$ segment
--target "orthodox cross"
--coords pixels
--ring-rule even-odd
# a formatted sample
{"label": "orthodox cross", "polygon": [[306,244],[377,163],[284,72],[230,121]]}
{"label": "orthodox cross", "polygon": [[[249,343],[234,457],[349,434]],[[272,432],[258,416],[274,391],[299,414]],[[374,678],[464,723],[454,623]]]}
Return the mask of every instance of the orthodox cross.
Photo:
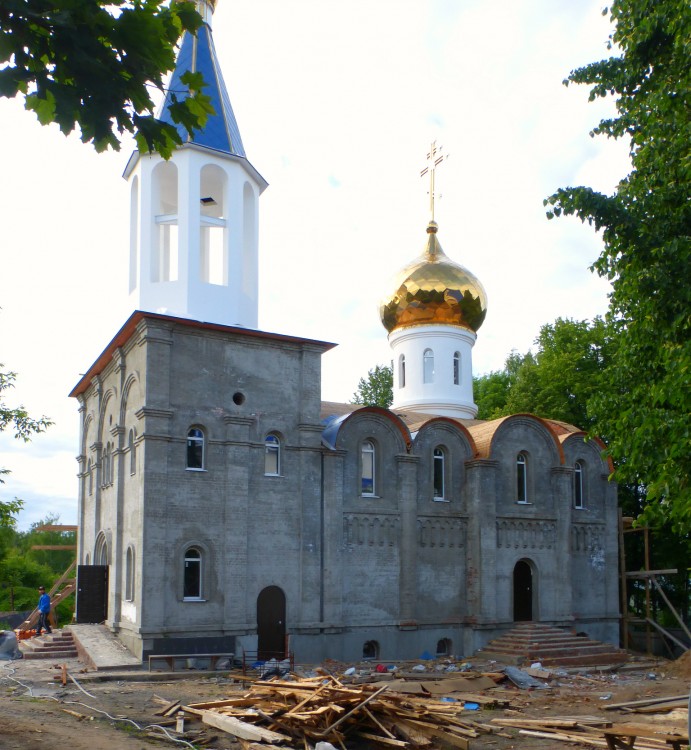
{"label": "orthodox cross", "polygon": [[430,187],[429,191],[430,199],[430,219],[434,221],[435,184],[435,174],[436,168],[444,159],[449,157],[447,155],[441,156],[441,146],[437,147],[436,141],[433,141],[427,154],[427,165],[420,173],[423,177],[429,173],[430,177]]}

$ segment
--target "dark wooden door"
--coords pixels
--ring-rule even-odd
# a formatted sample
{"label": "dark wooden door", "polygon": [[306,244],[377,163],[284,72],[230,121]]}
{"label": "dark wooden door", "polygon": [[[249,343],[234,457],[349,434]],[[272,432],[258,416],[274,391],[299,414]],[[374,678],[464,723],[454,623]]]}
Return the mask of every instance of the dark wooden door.
{"label": "dark wooden door", "polygon": [[78,565],[77,570],[76,623],[100,623],[107,619],[108,591],[108,565]]}
{"label": "dark wooden door", "polygon": [[262,660],[267,660],[271,658],[281,659],[285,657],[285,641],[286,629],[285,620],[286,602],[284,592],[278,586],[269,586],[261,591],[257,600],[258,657]]}
{"label": "dark wooden door", "polygon": [[532,571],[528,562],[522,560],[516,563],[513,574],[513,595],[514,621],[531,621],[533,618],[533,594]]}

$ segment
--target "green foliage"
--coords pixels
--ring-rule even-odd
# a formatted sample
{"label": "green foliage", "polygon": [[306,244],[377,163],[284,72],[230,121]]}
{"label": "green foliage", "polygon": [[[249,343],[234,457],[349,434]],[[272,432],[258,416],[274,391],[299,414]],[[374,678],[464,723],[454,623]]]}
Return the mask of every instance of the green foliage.
{"label": "green foliage", "polygon": [[558,318],[554,323],[543,325],[535,342],[536,351],[521,355],[514,351],[507,358],[504,370],[476,378],[474,382],[474,395],[479,408],[478,419],[492,419],[516,413],[528,413],[573,424],[587,431],[594,425],[588,406],[592,397],[599,392],[607,362],[610,358],[611,341],[605,321],[597,317],[592,322]]}
{"label": "green foliage", "polygon": [[[34,545],[74,545],[76,541],[76,532],[40,531],[41,526],[59,523],[59,517],[52,514],[32,525],[28,532],[19,532],[9,527],[0,530],[0,611],[18,611],[31,610],[36,607],[38,600],[38,585],[44,585],[49,592],[57,579],[61,577],[74,559],[75,555],[74,550],[33,550]],[[74,609],[74,596],[69,596],[55,607],[54,613],[60,623],[70,623]]]}
{"label": "green foliage", "polygon": [[358,383],[357,390],[353,395],[351,403],[372,406],[379,406],[383,408],[387,408],[393,403],[393,371],[391,366],[378,365],[374,368],[369,370],[367,378],[361,378]]}
{"label": "green foliage", "polygon": [[[164,90],[164,76],[175,67],[175,46],[184,30],[195,32],[203,22],[192,2],[169,2],[162,0],[3,0],[0,4],[0,97],[24,96],[25,108],[34,112],[43,125],[54,121],[66,135],[79,126],[82,142],[92,142],[98,152],[110,147],[119,151],[119,139],[125,132],[134,133],[140,151],[156,150],[166,159],[181,139],[175,127],[156,119],[150,89]],[[173,98],[172,119],[190,131],[203,126],[212,109],[209,98],[201,91],[203,83],[200,77],[191,76],[182,80],[190,89]]]}
{"label": "green foliage", "polygon": [[600,122],[591,134],[630,138],[632,172],[620,182],[615,194],[607,196],[585,186],[561,188],[544,202],[552,207],[548,215],[574,214],[603,232],[604,249],[592,269],[612,282],[608,321],[613,333],[612,363],[590,405],[592,417],[608,439],[609,451],[616,463],[616,478],[624,483],[642,479],[646,489],[644,520],[652,524],[670,521],[680,530],[691,531],[691,334],[691,243],[689,235],[691,224],[691,162],[688,145],[691,139],[689,84],[691,77],[691,9],[685,0],[613,0],[610,17],[616,25],[609,47],[621,50],[619,55],[573,71],[565,83],[584,83],[591,86],[590,99],[614,96],[618,116]]}
{"label": "green foliage", "polygon": [[[11,408],[5,401],[5,391],[13,387],[16,377],[16,373],[2,370],[3,365],[0,363],[0,432],[9,429],[14,431],[14,438],[28,442],[32,435],[42,432],[53,423],[45,416],[35,419],[29,416],[23,406]],[[0,500],[0,529],[4,527],[14,527],[16,523],[16,516],[23,506],[23,501],[17,498],[11,500]],[[4,483],[2,476],[10,472],[7,468],[0,467],[0,484]]]}

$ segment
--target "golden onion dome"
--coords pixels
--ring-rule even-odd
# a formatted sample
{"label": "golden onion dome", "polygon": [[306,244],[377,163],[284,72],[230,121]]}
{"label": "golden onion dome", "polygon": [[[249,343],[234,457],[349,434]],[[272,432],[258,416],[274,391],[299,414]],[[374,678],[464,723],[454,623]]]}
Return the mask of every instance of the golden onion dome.
{"label": "golden onion dome", "polygon": [[428,236],[427,245],[423,254],[403,268],[395,277],[393,294],[386,296],[380,304],[380,316],[382,323],[389,333],[396,329],[410,326],[442,324],[459,326],[476,332],[484,321],[487,309],[487,300],[485,290],[477,278],[465,268],[450,260],[444,253],[437,238],[437,223],[430,220],[427,230]]}

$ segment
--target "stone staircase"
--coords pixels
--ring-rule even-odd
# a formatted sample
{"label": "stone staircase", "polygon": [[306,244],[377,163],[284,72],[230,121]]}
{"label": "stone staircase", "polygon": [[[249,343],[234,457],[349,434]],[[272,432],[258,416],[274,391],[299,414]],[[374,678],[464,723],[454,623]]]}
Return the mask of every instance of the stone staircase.
{"label": "stone staircase", "polygon": [[24,659],[69,659],[78,657],[77,648],[72,633],[67,629],[61,630],[53,630],[51,634],[46,634],[23,640],[19,642],[19,647],[22,652]]}
{"label": "stone staircase", "polygon": [[562,668],[619,664],[626,662],[628,658],[627,652],[611,645],[599,642],[563,629],[532,622],[525,622],[517,625],[511,630],[489,643],[475,655],[480,658],[492,659],[519,666],[527,666],[538,661],[545,667],[562,667]]}

